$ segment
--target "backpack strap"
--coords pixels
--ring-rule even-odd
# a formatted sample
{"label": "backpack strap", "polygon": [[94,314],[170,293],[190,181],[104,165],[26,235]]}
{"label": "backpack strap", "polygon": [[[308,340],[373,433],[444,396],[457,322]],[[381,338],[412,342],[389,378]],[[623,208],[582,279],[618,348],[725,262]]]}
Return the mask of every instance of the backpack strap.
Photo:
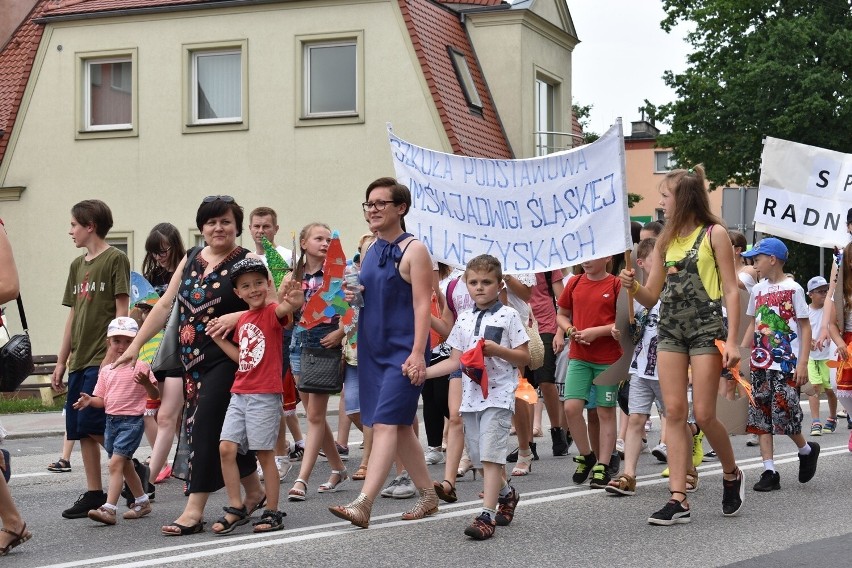
{"label": "backpack strap", "polygon": [[453,298],[453,294],[460,278],[452,279],[448,284],[447,295],[447,305],[453,315],[455,321],[458,317],[456,307]]}

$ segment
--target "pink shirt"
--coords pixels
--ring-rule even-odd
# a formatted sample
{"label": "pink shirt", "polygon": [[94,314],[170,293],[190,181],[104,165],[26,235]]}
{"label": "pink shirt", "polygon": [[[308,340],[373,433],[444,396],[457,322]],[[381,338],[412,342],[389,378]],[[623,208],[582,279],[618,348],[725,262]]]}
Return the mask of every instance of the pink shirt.
{"label": "pink shirt", "polygon": [[[548,285],[544,273],[536,273],[536,282],[532,289],[529,304],[532,310],[534,316],[538,323],[539,333],[544,333],[555,334],[557,331],[556,314],[556,308],[554,299],[548,289]],[[563,276],[561,270],[554,270],[552,273],[552,282],[561,282]]]}
{"label": "pink shirt", "polygon": [[138,371],[142,371],[148,374],[149,378],[152,382],[156,381],[148,363],[137,361],[135,367],[124,366],[113,370],[112,365],[106,365],[100,369],[97,383],[92,396],[96,396],[104,399],[104,407],[106,414],[122,416],[143,416],[146,406],[147,392],[143,386],[135,382],[134,377]]}

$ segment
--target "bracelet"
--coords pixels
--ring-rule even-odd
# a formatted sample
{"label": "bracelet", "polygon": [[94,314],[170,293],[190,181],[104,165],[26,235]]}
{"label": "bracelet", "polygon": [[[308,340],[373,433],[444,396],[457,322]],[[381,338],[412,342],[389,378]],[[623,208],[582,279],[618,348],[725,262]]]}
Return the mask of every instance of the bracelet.
{"label": "bracelet", "polygon": [[565,333],[570,337],[572,333],[573,333],[576,331],[576,327],[572,326],[569,326],[569,327],[565,329]]}
{"label": "bracelet", "polygon": [[640,283],[638,281],[634,280],[634,282],[632,286],[631,285],[630,293],[635,295],[641,287]]}

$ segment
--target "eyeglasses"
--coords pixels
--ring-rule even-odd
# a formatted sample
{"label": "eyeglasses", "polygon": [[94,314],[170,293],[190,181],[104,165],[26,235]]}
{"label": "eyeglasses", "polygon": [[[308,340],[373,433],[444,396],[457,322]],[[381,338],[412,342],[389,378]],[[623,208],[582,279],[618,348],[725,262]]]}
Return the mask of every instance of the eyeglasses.
{"label": "eyeglasses", "polygon": [[165,256],[170,252],[171,248],[172,247],[170,247],[160,251],[149,251],[152,256]]}
{"label": "eyeglasses", "polygon": [[213,195],[205,197],[202,201],[202,203],[211,203],[218,200],[227,203],[232,203],[235,201],[233,197],[228,195]]}
{"label": "eyeglasses", "polygon": [[396,201],[377,200],[375,201],[370,201],[362,203],[362,207],[365,212],[367,212],[374,207],[377,211],[384,211],[389,204],[397,204],[400,202]]}

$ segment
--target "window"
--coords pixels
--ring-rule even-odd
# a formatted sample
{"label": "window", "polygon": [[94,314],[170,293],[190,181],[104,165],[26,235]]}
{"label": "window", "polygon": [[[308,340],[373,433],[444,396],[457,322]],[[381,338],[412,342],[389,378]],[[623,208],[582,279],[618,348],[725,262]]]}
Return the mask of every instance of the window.
{"label": "window", "polygon": [[206,132],[220,130],[243,130],[248,128],[247,53],[247,40],[233,42],[224,42],[184,45],[185,105],[185,117],[184,132]]}
{"label": "window", "polygon": [[481,100],[464,54],[450,46],[448,50],[458,79],[463,91],[469,107],[474,111],[481,114],[483,105]]}
{"label": "window", "polygon": [[201,246],[201,247],[206,246],[206,242],[201,232],[196,228],[190,228],[188,232],[188,243],[190,243],[189,248]]}
{"label": "window", "polygon": [[299,76],[300,83],[297,92],[297,125],[302,126],[321,124],[364,123],[363,31],[303,36],[296,36],[297,65],[301,72]]}
{"label": "window", "polygon": [[111,231],[106,239],[107,244],[116,248],[129,257],[131,268],[133,265],[131,252],[133,249],[133,231]]}
{"label": "window", "polygon": [[535,152],[535,156],[542,156],[557,151],[554,133],[555,127],[555,87],[541,78],[537,78],[535,84],[535,129],[536,133]]}
{"label": "window", "polygon": [[136,49],[131,50],[85,53],[77,53],[79,77],[78,118],[77,138],[97,138],[121,136],[135,136],[137,125],[137,84]]}
{"label": "window", "polygon": [[669,171],[674,168],[675,164],[672,151],[655,151],[654,157],[655,159],[655,173],[664,173]]}

